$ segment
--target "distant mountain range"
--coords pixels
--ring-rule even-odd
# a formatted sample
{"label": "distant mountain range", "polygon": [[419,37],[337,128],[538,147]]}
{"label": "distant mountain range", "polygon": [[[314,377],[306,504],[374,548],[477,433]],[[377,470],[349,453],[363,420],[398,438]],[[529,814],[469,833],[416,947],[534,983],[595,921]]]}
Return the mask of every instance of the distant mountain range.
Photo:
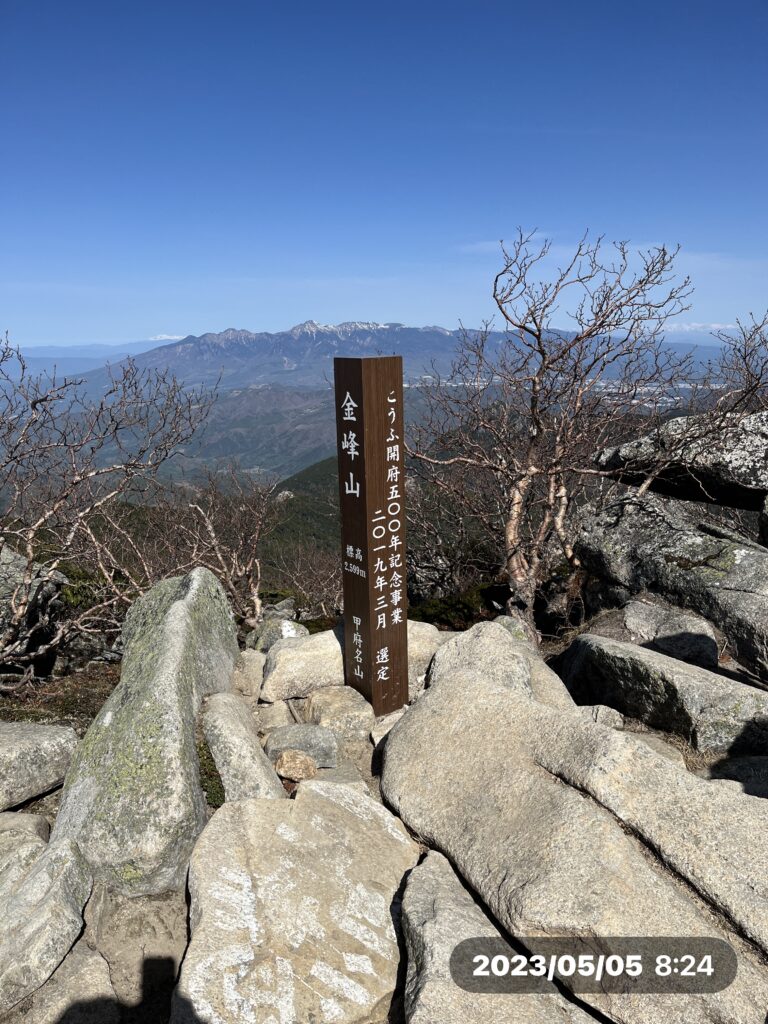
{"label": "distant mountain range", "polygon": [[[332,381],[334,356],[402,355],[406,380],[428,373],[433,360],[443,374],[450,368],[460,333],[439,327],[410,327],[400,324],[349,322],[331,326],[308,321],[283,332],[273,333],[233,329],[184,338],[139,354],[134,357],[138,366],[168,369],[179,379],[190,383],[211,385],[219,381],[222,387],[251,387],[275,384],[290,387],[316,387]],[[89,380],[106,379],[104,371],[89,374]]]}
{"label": "distant mountain range", "polygon": [[[190,336],[159,345],[151,341],[134,342],[117,345],[49,346],[25,349],[24,354],[33,370],[49,370],[55,366],[59,374],[85,374],[91,387],[97,389],[107,382],[106,364],[114,365],[130,355],[140,367],[167,369],[179,379],[191,385],[220,383],[223,389],[260,387],[275,384],[285,387],[324,387],[332,382],[334,356],[402,355],[406,382],[416,382],[435,367],[442,376],[449,372],[462,332],[437,326],[412,327],[397,323],[346,322],[335,325],[323,325],[311,320],[276,334],[231,328],[221,332]],[[712,346],[715,342],[704,330],[667,343],[672,350],[682,351]],[[498,345],[505,336],[501,331],[490,334],[490,346]]]}
{"label": "distant mountain range", "polygon": [[[275,334],[232,329],[185,338],[158,346],[149,341],[116,346],[31,349],[25,353],[35,371],[48,369],[55,363],[60,375],[81,375],[94,396],[102,392],[110,377],[105,363],[116,365],[129,354],[141,368],[165,369],[189,386],[219,384],[218,397],[208,421],[185,453],[185,473],[235,457],[249,471],[283,478],[335,453],[335,420],[332,401],[333,359],[338,356],[402,355],[406,383],[415,384],[435,367],[442,376],[448,376],[462,332],[437,326],[411,327],[395,323],[347,322],[332,326],[309,321]],[[714,340],[703,332],[668,343],[677,353],[700,349],[703,360]],[[416,417],[422,402],[418,388],[406,391],[406,415]],[[492,348],[504,339],[503,333],[493,333],[490,340]]]}

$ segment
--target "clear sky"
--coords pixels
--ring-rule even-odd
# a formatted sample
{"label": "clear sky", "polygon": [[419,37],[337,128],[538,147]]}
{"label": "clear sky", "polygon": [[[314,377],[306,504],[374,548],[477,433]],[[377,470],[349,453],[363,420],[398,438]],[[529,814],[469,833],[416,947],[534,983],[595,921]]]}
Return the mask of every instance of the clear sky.
{"label": "clear sky", "polygon": [[0,324],[19,344],[114,342],[225,329],[279,330],[309,318],[324,322],[359,319],[440,325],[474,324],[491,312],[489,290],[498,261],[496,242],[519,226],[540,229],[566,250],[585,228],[639,244],[682,243],[681,270],[692,273],[698,290],[686,322],[724,322],[768,307],[768,0],[624,3],[611,0],[366,2],[230,0],[131,0],[0,0]]}

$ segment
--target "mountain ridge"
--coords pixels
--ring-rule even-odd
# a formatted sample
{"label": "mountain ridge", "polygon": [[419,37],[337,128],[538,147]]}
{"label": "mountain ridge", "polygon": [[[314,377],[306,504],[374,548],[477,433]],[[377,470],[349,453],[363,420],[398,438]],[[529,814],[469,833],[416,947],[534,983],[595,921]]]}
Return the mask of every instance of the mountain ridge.
{"label": "mountain ridge", "polygon": [[[219,385],[223,389],[257,387],[274,384],[290,387],[316,387],[330,384],[333,376],[333,359],[337,357],[362,357],[380,355],[402,355],[406,384],[437,372],[443,377],[449,373],[461,338],[476,331],[453,330],[436,325],[415,327],[396,322],[346,321],[332,325],[309,320],[279,332],[256,332],[230,327],[222,331],[186,336],[133,356],[139,367],[167,370],[187,384]],[[712,342],[687,337],[685,341],[667,341],[669,349],[685,351],[711,347]],[[86,374],[89,382],[96,386],[106,386],[109,370],[104,367]],[[491,346],[499,346],[507,336],[503,331],[493,331],[488,335]]]}

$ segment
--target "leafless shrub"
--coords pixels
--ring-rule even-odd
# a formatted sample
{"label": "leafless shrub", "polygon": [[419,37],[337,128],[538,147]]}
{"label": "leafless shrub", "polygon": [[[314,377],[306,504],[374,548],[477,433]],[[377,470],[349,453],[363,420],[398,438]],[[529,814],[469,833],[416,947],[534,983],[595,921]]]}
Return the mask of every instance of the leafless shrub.
{"label": "leafless shrub", "polygon": [[337,552],[328,550],[309,539],[298,539],[292,543],[283,545],[274,551],[271,569],[280,587],[294,593],[300,611],[304,612],[306,617],[331,617],[339,612],[343,605],[343,587],[340,556]]}
{"label": "leafless shrub", "polygon": [[551,244],[533,245],[533,237],[519,233],[511,247],[502,247],[503,264],[494,281],[493,295],[506,332],[501,344],[489,328],[465,334],[448,380],[436,373],[424,390],[428,414],[413,434],[409,449],[421,479],[441,495],[445,505],[463,511],[496,536],[500,572],[512,592],[507,611],[520,617],[534,634],[533,608],[542,583],[556,571],[567,574],[580,569],[574,549],[574,512],[586,497],[599,501],[616,487],[610,472],[594,463],[595,452],[645,433],[661,432],[672,415],[698,413],[651,468],[643,467],[643,488],[679,457],[682,449],[719,435],[724,425],[754,406],[766,392],[765,320],[746,325],[715,368],[703,373],[690,356],[677,354],[664,345],[664,327],[669,318],[687,309],[690,281],[673,276],[676,251],[661,247],[632,254],[627,243],[581,240],[570,260],[547,281],[538,276]]}
{"label": "leafless shrub", "polygon": [[[104,538],[99,534],[108,512],[136,490],[153,484],[163,466],[182,450],[208,412],[213,396],[203,389],[187,389],[163,371],[142,371],[130,360],[115,368],[102,395],[92,398],[81,381],[31,374],[23,358],[5,337],[0,347],[0,672],[10,668],[28,670],[75,633],[99,632],[118,615],[120,606],[136,595],[136,578],[101,558]],[[55,598],[63,573],[88,577],[88,600],[63,602]]]}

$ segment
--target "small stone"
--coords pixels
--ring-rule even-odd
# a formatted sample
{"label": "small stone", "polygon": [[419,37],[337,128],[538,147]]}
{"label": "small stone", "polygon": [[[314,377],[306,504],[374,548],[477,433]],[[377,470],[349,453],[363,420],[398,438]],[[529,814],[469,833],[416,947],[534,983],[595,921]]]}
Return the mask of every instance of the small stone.
{"label": "small stone", "polygon": [[318,767],[329,768],[337,767],[338,745],[335,735],[328,729],[321,726],[299,723],[273,729],[268,735],[265,746],[266,755],[275,762],[283,750],[300,750],[312,757]]}
{"label": "small stone", "polygon": [[312,779],[318,774],[318,767],[316,761],[303,751],[287,749],[280,753],[275,763],[275,769],[280,777],[295,782]]}

